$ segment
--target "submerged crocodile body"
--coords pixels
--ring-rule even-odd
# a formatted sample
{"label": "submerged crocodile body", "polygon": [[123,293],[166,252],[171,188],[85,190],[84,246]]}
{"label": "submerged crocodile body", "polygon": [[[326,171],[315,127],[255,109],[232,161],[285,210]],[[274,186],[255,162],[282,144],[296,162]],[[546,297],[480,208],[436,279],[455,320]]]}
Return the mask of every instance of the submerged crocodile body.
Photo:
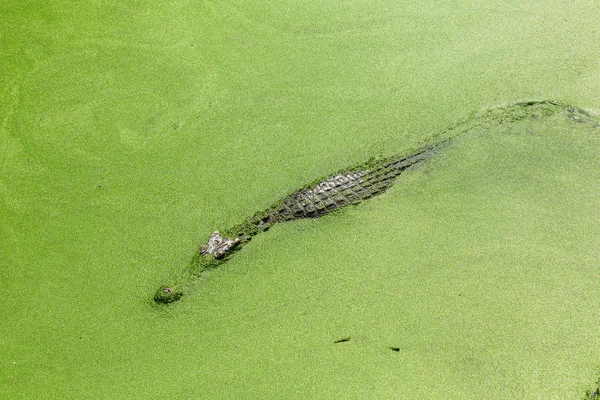
{"label": "submerged crocodile body", "polygon": [[223,232],[213,232],[207,243],[202,246],[191,268],[176,282],[159,288],[154,298],[157,302],[168,303],[178,300],[185,292],[188,283],[208,268],[213,268],[224,262],[234,251],[238,251],[257,234],[266,230],[277,223],[306,218],[317,218],[349,205],[357,203],[382,193],[392,185],[396,177],[405,170],[426,160],[443,148],[445,141],[434,145],[425,147],[407,156],[395,156],[370,162],[335,174],[297,191],[263,211],[256,214],[234,227]]}
{"label": "submerged crocodile body", "polygon": [[385,158],[372,160],[364,164],[343,170],[323,179],[317,181],[295,192],[263,211],[257,213],[232,228],[222,232],[214,232],[194,257],[188,269],[170,284],[160,287],[155,294],[154,301],[161,303],[169,303],[179,300],[186,292],[190,284],[200,276],[205,270],[214,268],[225,262],[234,252],[238,251],[256,235],[268,229],[275,224],[305,218],[317,218],[352,204],[356,204],[382,193],[392,186],[396,178],[409,168],[425,162],[451,144],[454,137],[477,126],[495,125],[517,121],[526,118],[540,118],[563,112],[567,118],[577,122],[586,122],[594,118],[584,110],[553,101],[532,101],[503,107],[493,108],[465,122],[447,130],[440,140],[425,146],[407,155],[397,155]]}

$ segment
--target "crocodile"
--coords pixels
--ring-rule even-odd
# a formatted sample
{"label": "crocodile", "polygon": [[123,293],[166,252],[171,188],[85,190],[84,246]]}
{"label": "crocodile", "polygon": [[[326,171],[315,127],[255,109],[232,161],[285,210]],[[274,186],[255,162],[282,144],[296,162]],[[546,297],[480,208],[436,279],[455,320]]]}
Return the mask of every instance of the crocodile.
{"label": "crocodile", "polygon": [[206,271],[217,267],[227,261],[256,235],[267,230],[275,224],[306,218],[319,218],[348,206],[356,204],[383,193],[393,185],[397,177],[406,171],[422,164],[451,145],[455,137],[476,127],[483,127],[509,123],[528,118],[536,119],[562,113],[573,122],[584,123],[589,122],[598,124],[596,118],[586,110],[551,100],[514,103],[508,106],[491,108],[463,122],[451,127],[414,151],[391,156],[371,159],[365,163],[344,169],[324,178],[319,179],[296,191],[262,211],[256,213],[233,227],[221,232],[216,231],[211,234],[206,244],[202,245],[193,258],[189,266],[181,275],[171,282],[160,287],[154,295],[154,300],[159,303],[171,303],[177,301],[188,292],[190,285]]}

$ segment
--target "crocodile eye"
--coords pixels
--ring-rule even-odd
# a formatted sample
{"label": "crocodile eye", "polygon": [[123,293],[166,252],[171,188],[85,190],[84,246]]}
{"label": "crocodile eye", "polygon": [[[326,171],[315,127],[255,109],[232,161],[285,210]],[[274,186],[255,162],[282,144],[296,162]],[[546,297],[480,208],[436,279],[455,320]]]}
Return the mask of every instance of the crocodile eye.
{"label": "crocodile eye", "polygon": [[172,291],[172,289],[167,287],[163,289],[163,292],[166,293],[171,293]]}

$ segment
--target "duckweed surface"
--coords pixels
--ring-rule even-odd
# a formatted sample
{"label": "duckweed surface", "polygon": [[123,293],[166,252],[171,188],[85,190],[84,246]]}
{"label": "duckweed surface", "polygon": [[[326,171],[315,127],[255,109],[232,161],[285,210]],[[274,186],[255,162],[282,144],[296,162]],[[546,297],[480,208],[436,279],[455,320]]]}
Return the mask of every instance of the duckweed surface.
{"label": "duckweed surface", "polygon": [[407,151],[492,106],[547,99],[600,111],[600,14],[589,1],[508,1],[494,6],[473,1],[399,3],[389,0],[247,2],[199,1],[33,1],[0,3],[0,276],[2,280],[0,398],[105,399],[455,398],[579,399],[595,390],[600,373],[599,304],[600,133],[594,124],[551,117],[472,129],[433,162],[404,176],[385,194],[335,215],[278,226],[255,238],[236,258],[210,273],[197,292],[169,308],[154,306],[150,296],[165,279],[178,273],[213,230],[228,227],[317,178],[376,156],[385,157]]}

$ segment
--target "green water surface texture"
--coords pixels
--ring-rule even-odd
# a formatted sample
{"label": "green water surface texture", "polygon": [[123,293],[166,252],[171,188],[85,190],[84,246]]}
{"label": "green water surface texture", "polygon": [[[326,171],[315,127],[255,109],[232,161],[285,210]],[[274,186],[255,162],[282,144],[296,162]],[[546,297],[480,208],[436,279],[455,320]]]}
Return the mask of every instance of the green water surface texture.
{"label": "green water surface texture", "polygon": [[531,99],[551,99],[600,111],[600,10],[594,1],[402,2],[388,0],[314,1],[7,1],[0,1],[0,274],[4,301],[0,310],[0,398],[29,399],[279,399],[283,398],[346,399],[428,398],[581,399],[600,377],[599,294],[600,133],[591,126],[567,119],[545,118],[466,132],[453,147],[424,167],[404,176],[384,195],[329,217],[280,225],[254,239],[237,257],[209,275],[196,292],[171,308],[154,307],[150,296],[163,281],[178,273],[212,231],[230,226],[314,179],[369,158],[405,152],[485,108]]}

